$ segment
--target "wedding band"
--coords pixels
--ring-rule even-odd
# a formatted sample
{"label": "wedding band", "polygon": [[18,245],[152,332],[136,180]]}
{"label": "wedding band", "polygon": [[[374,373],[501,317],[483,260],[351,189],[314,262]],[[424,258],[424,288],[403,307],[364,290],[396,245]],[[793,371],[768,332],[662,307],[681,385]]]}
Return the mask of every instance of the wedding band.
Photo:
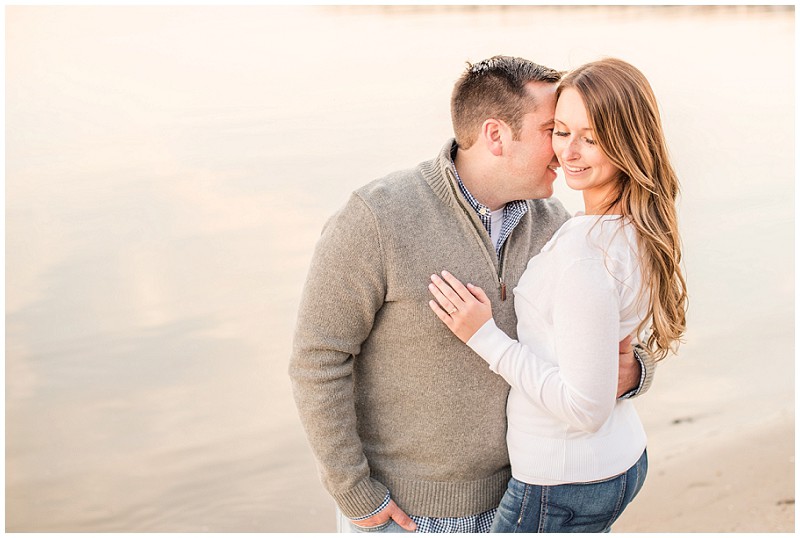
{"label": "wedding band", "polygon": [[458,310],[458,309],[454,307],[452,310],[448,311],[448,315],[451,315]]}

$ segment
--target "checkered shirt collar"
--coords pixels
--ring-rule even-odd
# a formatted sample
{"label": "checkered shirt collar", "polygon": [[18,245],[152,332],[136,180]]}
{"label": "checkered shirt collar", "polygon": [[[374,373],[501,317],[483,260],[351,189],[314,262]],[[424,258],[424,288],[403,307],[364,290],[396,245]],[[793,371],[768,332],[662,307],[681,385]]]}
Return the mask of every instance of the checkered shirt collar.
{"label": "checkered shirt collar", "polygon": [[[500,234],[500,238],[497,245],[496,250],[498,257],[506,240],[528,210],[528,205],[525,200],[510,201],[504,206],[503,213],[503,223]],[[453,162],[453,167],[458,185],[462,193],[473,208],[490,236],[491,236],[491,210],[486,206],[477,201],[463,183]]]}

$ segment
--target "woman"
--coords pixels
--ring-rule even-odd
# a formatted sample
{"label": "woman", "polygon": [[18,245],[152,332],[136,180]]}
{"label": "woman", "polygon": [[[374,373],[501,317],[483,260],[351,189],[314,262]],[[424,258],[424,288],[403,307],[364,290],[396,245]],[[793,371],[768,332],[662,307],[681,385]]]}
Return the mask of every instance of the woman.
{"label": "woman", "polygon": [[509,337],[493,323],[489,299],[479,287],[463,284],[447,272],[432,277],[430,306],[441,320],[512,386],[507,404],[508,426],[507,440],[513,476],[493,522],[492,532],[606,532],[642,486],[647,471],[646,434],[630,400],[616,400],[618,342],[630,334],[649,334],[644,343],[659,361],[675,348],[685,329],[686,290],[680,267],[681,252],[675,204],[679,184],[668,158],[655,97],[644,75],[632,65],[614,58],[586,64],[567,75],[558,86],[553,146],[569,187],[582,191],[586,211],[569,220],[530,263],[514,291],[518,341]]}

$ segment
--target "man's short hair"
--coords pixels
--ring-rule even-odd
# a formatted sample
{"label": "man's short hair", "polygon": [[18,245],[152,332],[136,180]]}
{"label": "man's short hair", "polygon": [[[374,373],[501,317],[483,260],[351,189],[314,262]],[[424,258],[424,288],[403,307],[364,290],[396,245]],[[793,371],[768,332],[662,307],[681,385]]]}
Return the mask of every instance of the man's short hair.
{"label": "man's short hair", "polygon": [[510,126],[515,140],[519,136],[524,115],[535,109],[536,103],[525,87],[528,82],[558,83],[563,73],[519,57],[495,56],[473,64],[467,62],[467,68],[455,85],[451,99],[451,114],[456,141],[460,148],[467,149],[476,141],[480,127],[486,119],[492,118],[501,120]]}

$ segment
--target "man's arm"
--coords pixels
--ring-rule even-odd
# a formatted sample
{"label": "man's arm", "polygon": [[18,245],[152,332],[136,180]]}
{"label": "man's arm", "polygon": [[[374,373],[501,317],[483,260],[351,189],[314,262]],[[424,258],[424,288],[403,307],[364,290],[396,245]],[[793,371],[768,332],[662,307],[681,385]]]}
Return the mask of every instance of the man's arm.
{"label": "man's arm", "polygon": [[620,357],[619,364],[617,398],[632,398],[644,394],[650,387],[655,374],[656,364],[654,359],[647,349],[639,344],[631,346],[632,336],[628,336],[620,345],[619,351]]}
{"label": "man's arm", "polygon": [[297,323],[289,371],[298,412],[319,465],[322,481],[346,517],[357,518],[371,514],[382,504],[388,493],[387,487],[371,478],[368,464],[357,430],[353,390],[353,363],[372,328],[376,312],[382,307],[385,294],[385,274],[382,261],[380,241],[374,217],[369,209],[359,197],[353,195],[345,207],[328,222],[316,247],[299,307]]}

